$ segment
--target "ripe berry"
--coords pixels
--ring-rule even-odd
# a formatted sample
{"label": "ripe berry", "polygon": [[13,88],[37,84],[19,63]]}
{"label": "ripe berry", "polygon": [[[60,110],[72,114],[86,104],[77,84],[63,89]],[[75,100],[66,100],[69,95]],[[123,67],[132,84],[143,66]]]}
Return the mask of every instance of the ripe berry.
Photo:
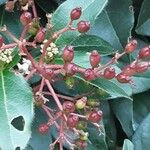
{"label": "ripe berry", "polygon": [[5,6],[5,10],[9,12],[12,12],[14,8],[14,3],[15,5],[14,1],[7,1]]}
{"label": "ripe berry", "polygon": [[64,48],[63,52],[62,56],[63,54],[63,60],[66,62],[71,62],[73,60],[74,56],[74,48],[72,46],[68,46]]}
{"label": "ripe berry", "polygon": [[38,129],[38,131],[40,134],[44,134],[48,133],[49,127],[48,125],[43,123],[43,124],[40,125]]}
{"label": "ripe berry", "polygon": [[122,71],[122,73],[128,76],[132,76],[136,73],[135,68],[135,66],[128,65],[124,67]]}
{"label": "ripe berry", "polygon": [[95,50],[93,50],[90,56],[90,63],[93,68],[97,67],[99,65],[100,61],[101,58],[99,53]]}
{"label": "ripe berry", "polygon": [[115,69],[111,67],[108,67],[110,68],[106,68],[104,71],[104,75],[103,73],[104,78],[109,80],[110,79],[114,78],[116,73],[115,74]]}
{"label": "ripe berry", "polygon": [[87,97],[84,97],[76,101],[75,105],[77,109],[81,109],[85,108],[87,100]]}
{"label": "ripe berry", "polygon": [[133,40],[129,41],[130,42],[126,45],[125,49],[125,52],[128,54],[132,52],[136,49],[137,45],[137,41],[136,40]]}
{"label": "ripe berry", "polygon": [[86,69],[84,73],[84,78],[87,80],[91,80],[95,79],[95,75],[93,70],[91,69]]}
{"label": "ripe berry", "polygon": [[97,123],[102,119],[102,115],[103,115],[102,111],[93,111],[88,114],[88,119],[90,122]]}
{"label": "ripe berry", "polygon": [[45,28],[41,28],[38,32],[35,38],[36,42],[41,43],[43,42],[45,38],[46,30]]}
{"label": "ripe berry", "polygon": [[77,7],[75,8],[71,11],[70,16],[71,20],[75,20],[79,19],[82,13],[82,11],[81,7]]}
{"label": "ripe berry", "polygon": [[67,119],[67,126],[70,128],[75,128],[77,126],[79,119],[79,117],[74,115],[69,115]]}
{"label": "ripe berry", "polygon": [[116,78],[118,81],[118,82],[123,83],[129,83],[131,81],[130,76],[126,75],[122,73],[121,73],[117,75]]}
{"label": "ripe berry", "polygon": [[4,42],[4,40],[2,36],[0,34],[0,46],[1,48]]}
{"label": "ripe berry", "polygon": [[88,31],[90,28],[90,22],[86,21],[80,21],[77,25],[78,30],[80,33],[84,33]]}
{"label": "ripe berry", "polygon": [[67,75],[69,76],[73,76],[76,72],[76,65],[72,63],[66,63],[64,66],[64,70],[65,70]]}
{"label": "ripe berry", "polygon": [[63,104],[63,109],[65,113],[71,113],[75,111],[75,107],[74,103],[69,101],[65,101]]}
{"label": "ripe berry", "polygon": [[30,23],[31,21],[32,23],[32,14],[31,13],[26,11],[27,12],[23,12],[20,17],[20,20],[21,22],[24,26]]}
{"label": "ripe berry", "polygon": [[83,149],[85,149],[87,146],[87,142],[83,140],[80,139],[76,141],[75,144],[78,148]]}
{"label": "ripe berry", "polygon": [[136,65],[135,70],[137,73],[142,73],[148,70],[149,64],[148,62],[142,62],[144,63],[140,63]]}
{"label": "ripe berry", "polygon": [[142,48],[139,52],[139,54],[138,54],[140,59],[144,59],[150,57],[150,47],[147,46],[147,47]]}

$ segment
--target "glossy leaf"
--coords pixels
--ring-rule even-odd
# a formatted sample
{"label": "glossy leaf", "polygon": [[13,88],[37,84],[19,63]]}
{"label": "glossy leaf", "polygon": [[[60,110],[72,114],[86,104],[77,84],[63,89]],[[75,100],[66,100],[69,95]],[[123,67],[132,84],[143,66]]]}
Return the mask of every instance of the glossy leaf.
{"label": "glossy leaf", "polygon": [[123,146],[123,150],[134,150],[134,146],[132,142],[130,140],[126,139],[125,138]]}
{"label": "glossy leaf", "polygon": [[[2,122],[0,125],[0,140],[0,148],[6,150],[13,150],[17,147],[21,147],[19,148],[24,149],[30,137],[31,132],[30,125],[32,121],[33,117],[33,112],[32,95],[31,90],[28,86],[25,80],[19,75],[15,75],[15,74],[11,72],[6,71],[0,73],[0,119]],[[23,126],[24,126],[22,131],[21,131],[16,128],[11,124],[13,120],[19,116],[23,118],[22,122]]]}
{"label": "glossy leaf", "polygon": [[0,0],[0,5],[4,4],[6,1],[7,0]]}

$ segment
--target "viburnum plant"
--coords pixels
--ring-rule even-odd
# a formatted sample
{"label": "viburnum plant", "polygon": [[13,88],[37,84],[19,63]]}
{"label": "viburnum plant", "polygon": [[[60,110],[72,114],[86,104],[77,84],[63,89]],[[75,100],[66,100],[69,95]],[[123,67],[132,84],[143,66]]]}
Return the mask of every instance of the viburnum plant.
{"label": "viburnum plant", "polygon": [[[0,116],[1,120],[0,131],[0,147],[2,150],[25,149],[48,149],[52,150],[58,147],[59,150],[68,149],[111,149],[111,145],[116,145],[111,136],[107,135],[108,133],[104,122],[106,117],[105,110],[101,109],[104,100],[123,97],[131,100],[130,96],[122,88],[138,88],[133,77],[145,72],[149,69],[150,65],[149,56],[150,58],[150,46],[148,45],[142,47],[133,59],[126,63],[121,63],[121,59],[124,61],[129,58],[136,49],[138,44],[137,40],[128,36],[124,42],[125,43],[123,50],[114,50],[110,44],[104,40],[94,35],[90,35],[91,30],[96,19],[107,3],[107,0],[84,1],[80,0],[74,1],[69,0],[63,3],[53,14],[49,13],[44,13],[44,17],[39,13],[41,2],[38,7],[35,0],[15,0],[11,1],[7,1],[3,8],[4,12],[10,17],[6,19],[11,21],[11,14],[17,12],[19,17],[17,21],[21,28],[21,32],[16,30],[15,33],[11,31],[12,27],[3,21],[3,17],[1,17],[2,24],[0,30],[0,69],[1,73],[0,86],[1,93],[0,100]],[[108,58],[103,61],[104,55]],[[93,142],[93,140],[98,141],[99,144]],[[130,135],[128,131],[126,136]],[[122,68],[118,69],[117,65]],[[31,126],[33,129],[31,134]],[[103,50],[101,55],[101,48]]]}

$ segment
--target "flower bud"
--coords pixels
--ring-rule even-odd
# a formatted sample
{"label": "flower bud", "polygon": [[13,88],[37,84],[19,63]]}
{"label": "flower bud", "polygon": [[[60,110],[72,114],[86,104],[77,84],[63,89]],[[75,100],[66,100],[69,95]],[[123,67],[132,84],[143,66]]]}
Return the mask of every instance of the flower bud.
{"label": "flower bud", "polygon": [[74,56],[74,48],[72,46],[68,46],[64,48],[62,56],[64,61],[67,62],[71,62],[73,60]]}
{"label": "flower bud", "polygon": [[38,32],[36,36],[35,37],[36,42],[41,43],[43,42],[45,38],[46,30],[45,28],[41,28]]}
{"label": "flower bud", "polygon": [[81,109],[85,108],[87,100],[87,97],[84,97],[76,101],[75,106],[77,109]]}
{"label": "flower bud", "polygon": [[82,13],[81,7],[77,7],[75,8],[71,11],[70,16],[71,20],[75,20],[79,19]]}
{"label": "flower bud", "polygon": [[118,82],[123,83],[129,83],[131,81],[130,76],[126,75],[122,73],[121,73],[117,75],[116,78],[118,81]]}
{"label": "flower bud", "polygon": [[64,70],[65,70],[67,75],[69,76],[73,76],[76,72],[76,65],[72,63],[66,63],[64,66]]}
{"label": "flower bud", "polygon": [[91,69],[86,69],[84,73],[84,78],[87,80],[91,80],[95,79],[95,75],[93,70]]}
{"label": "flower bud", "polygon": [[99,65],[100,61],[101,58],[99,53],[95,50],[93,50],[90,56],[90,63],[93,68],[97,67]]}
{"label": "flower bud", "polygon": [[127,54],[131,53],[136,49],[137,45],[137,41],[136,40],[133,40],[129,41],[130,42],[126,45],[125,49],[125,51]]}
{"label": "flower bud", "polygon": [[30,23],[31,21],[32,23],[32,14],[31,13],[26,11],[27,12],[23,12],[20,17],[20,20],[21,22],[24,26]]}
{"label": "flower bud", "polygon": [[2,36],[0,34],[0,46],[1,48],[4,42],[4,40]]}
{"label": "flower bud", "polygon": [[90,22],[86,21],[80,21],[77,25],[78,30],[80,33],[84,33],[88,31],[90,28]]}
{"label": "flower bud", "polygon": [[108,67],[110,68],[106,68],[104,71],[104,75],[103,73],[105,79],[109,79],[107,80],[114,78],[116,73],[115,74],[115,69],[111,67]]}
{"label": "flower bud", "polygon": [[139,51],[139,55],[138,53],[140,59],[144,59],[150,57],[150,47],[148,46],[143,48]]}
{"label": "flower bud", "polygon": [[87,118],[90,122],[97,123],[102,119],[102,115],[103,115],[102,111],[93,111],[89,113],[87,117]]}
{"label": "flower bud", "polygon": [[79,119],[79,117],[74,115],[69,115],[67,119],[67,126],[71,128],[75,128],[77,126]]}
{"label": "flower bud", "polygon": [[14,8],[14,3],[15,5],[14,1],[7,1],[5,5],[5,10],[9,12],[12,12]]}

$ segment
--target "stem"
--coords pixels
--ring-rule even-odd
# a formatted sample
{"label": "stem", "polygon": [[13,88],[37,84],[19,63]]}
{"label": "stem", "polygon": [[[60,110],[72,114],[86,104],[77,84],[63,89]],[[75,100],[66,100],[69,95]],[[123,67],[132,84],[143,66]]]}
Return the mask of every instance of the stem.
{"label": "stem", "polygon": [[74,113],[70,113],[71,115],[78,116],[78,117],[86,119],[86,116]]}
{"label": "stem", "polygon": [[37,11],[36,9],[34,0],[33,0],[32,5],[32,9],[34,17],[34,18],[38,18]]}
{"label": "stem", "polygon": [[47,86],[53,97],[58,107],[62,112],[63,110],[63,108],[61,103],[60,102],[60,101],[57,96],[53,88],[47,79],[45,81]]}
{"label": "stem", "polygon": [[36,73],[36,69],[34,69],[24,78],[27,80],[28,80]]}
{"label": "stem", "polygon": [[63,65],[52,64],[50,65],[45,65],[44,67],[47,69],[59,69],[63,68]]}
{"label": "stem", "polygon": [[29,27],[29,25],[26,25],[23,30],[20,37],[20,41],[24,41],[22,40],[24,39],[26,34],[27,34]]}
{"label": "stem", "polygon": [[3,45],[0,49],[1,52],[6,49],[12,48],[18,45],[16,44],[18,43],[10,43],[12,44]]}
{"label": "stem", "polygon": [[43,77],[41,83],[38,93],[40,93],[41,94],[45,83],[45,79]]}

